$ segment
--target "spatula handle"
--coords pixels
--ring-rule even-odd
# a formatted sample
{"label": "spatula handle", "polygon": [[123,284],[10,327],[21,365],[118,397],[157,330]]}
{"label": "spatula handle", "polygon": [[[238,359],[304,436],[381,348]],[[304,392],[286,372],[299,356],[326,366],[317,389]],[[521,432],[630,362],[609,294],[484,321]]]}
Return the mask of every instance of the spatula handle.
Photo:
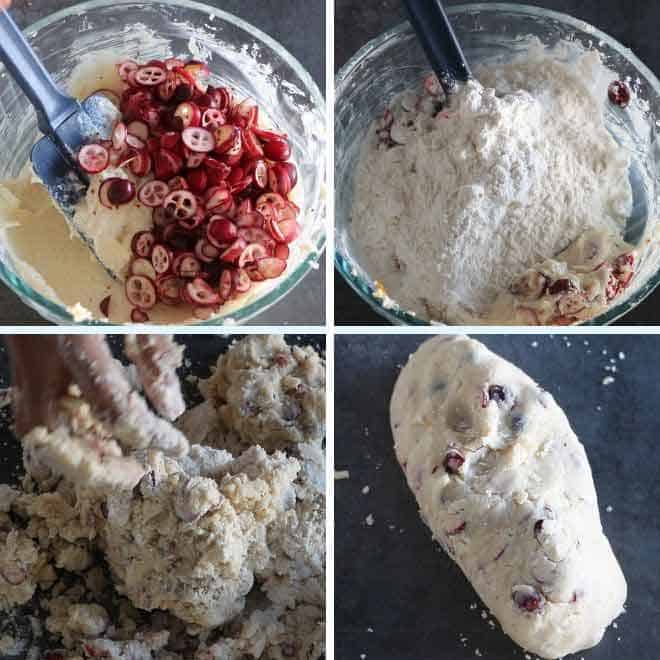
{"label": "spatula handle", "polygon": [[451,92],[452,81],[466,81],[471,75],[470,69],[453,29],[442,4],[441,0],[404,0],[411,22],[430,63],[446,92]]}
{"label": "spatula handle", "polygon": [[52,135],[62,122],[80,107],[76,100],[60,92],[49,74],[25,39],[17,26],[7,11],[0,10],[0,60],[7,68],[11,76],[21,88],[37,111],[39,128],[46,135]]}

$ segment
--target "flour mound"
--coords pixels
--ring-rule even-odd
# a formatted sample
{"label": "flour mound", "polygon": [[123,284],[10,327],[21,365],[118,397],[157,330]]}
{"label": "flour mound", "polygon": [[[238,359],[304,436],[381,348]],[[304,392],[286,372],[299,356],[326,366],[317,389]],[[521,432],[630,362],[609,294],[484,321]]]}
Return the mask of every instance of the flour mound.
{"label": "flour mound", "polygon": [[356,176],[352,232],[372,275],[400,305],[424,317],[450,321],[485,314],[499,292],[507,288],[515,276],[540,259],[555,256],[587,229],[599,229],[620,235],[631,206],[631,190],[627,174],[629,158],[606,129],[602,109],[607,87],[599,98],[589,84],[596,78],[588,74],[603,67],[596,52],[583,52],[576,61],[567,62],[554,58],[552,52],[536,49],[522,59],[482,70],[477,81],[469,81],[438,112],[439,104],[408,92],[394,101],[390,142],[382,142],[382,125],[375,124],[366,142]]}

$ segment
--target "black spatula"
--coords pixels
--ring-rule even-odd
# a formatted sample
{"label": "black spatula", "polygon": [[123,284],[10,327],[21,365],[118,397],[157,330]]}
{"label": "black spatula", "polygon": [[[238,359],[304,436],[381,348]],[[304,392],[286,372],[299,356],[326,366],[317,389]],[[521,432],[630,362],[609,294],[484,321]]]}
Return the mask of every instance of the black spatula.
{"label": "black spatula", "polygon": [[446,94],[450,94],[454,89],[456,81],[465,82],[471,77],[471,72],[460,45],[442,4],[441,0],[404,0],[412,25],[432,67],[436,74]]}
{"label": "black spatula", "polygon": [[114,126],[120,117],[118,108],[106,97],[101,94],[92,95],[81,103],[59,90],[49,74],[26,41],[7,11],[0,10],[0,59],[36,110],[39,128],[45,136],[36,143],[31,153],[33,169],[42,181],[66,217],[69,224],[78,234],[113,278],[119,277],[96,255],[93,242],[76,221],[76,205],[85,195],[89,185],[89,179],[76,162],[76,153],[84,144],[110,138]]}

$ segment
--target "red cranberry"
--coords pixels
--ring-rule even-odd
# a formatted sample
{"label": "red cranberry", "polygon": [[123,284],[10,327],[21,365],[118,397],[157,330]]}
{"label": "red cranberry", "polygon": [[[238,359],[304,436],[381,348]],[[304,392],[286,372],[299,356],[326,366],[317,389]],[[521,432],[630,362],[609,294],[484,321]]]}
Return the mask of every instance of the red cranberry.
{"label": "red cranberry", "polygon": [[459,470],[463,464],[465,460],[462,454],[454,450],[447,451],[447,453],[443,461],[443,465],[445,469],[448,474],[457,474]]}
{"label": "red cranberry", "polygon": [[609,84],[608,91],[608,95],[611,102],[616,105],[622,108],[627,107],[630,101],[631,95],[629,87],[625,82],[617,80]]}
{"label": "red cranberry", "polygon": [[132,200],[135,196],[135,184],[127,179],[121,179],[117,178],[109,186],[107,194],[108,200],[114,205],[120,205],[125,204]]}
{"label": "red cranberry", "polygon": [[497,385],[491,385],[488,389],[488,396],[491,401],[501,402],[505,402],[507,398],[506,390],[503,386]]}
{"label": "red cranberry", "polygon": [[532,587],[524,585],[514,588],[512,594],[512,598],[518,607],[528,612],[535,612],[540,611],[543,607],[545,600],[542,594]]}
{"label": "red cranberry", "polygon": [[570,280],[566,278],[562,278],[553,282],[548,288],[548,292],[553,295],[564,293],[574,288],[573,284]]}

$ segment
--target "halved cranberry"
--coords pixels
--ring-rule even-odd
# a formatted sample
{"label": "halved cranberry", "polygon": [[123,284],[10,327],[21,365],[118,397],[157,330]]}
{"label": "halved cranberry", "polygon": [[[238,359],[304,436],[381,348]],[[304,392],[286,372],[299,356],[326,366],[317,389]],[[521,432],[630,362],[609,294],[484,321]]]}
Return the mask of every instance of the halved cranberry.
{"label": "halved cranberry", "polygon": [[507,399],[507,395],[506,390],[503,386],[499,385],[490,385],[488,389],[488,398],[492,401],[501,402],[505,402]]}
{"label": "halved cranberry", "polygon": [[128,133],[126,125],[123,121],[119,121],[115,126],[112,133],[112,144],[115,149],[120,150],[125,146],[126,138]]}
{"label": "halved cranberry", "polygon": [[111,296],[107,296],[100,302],[99,306],[101,313],[103,317],[108,318],[109,316],[109,311],[111,300]]}
{"label": "halved cranberry", "polygon": [[149,317],[147,313],[141,309],[135,307],[131,312],[130,317],[132,322],[137,323],[145,323],[149,321]]}
{"label": "halved cranberry", "polygon": [[204,200],[206,208],[210,212],[225,206],[231,195],[227,185],[223,183],[223,184],[211,187],[207,190],[204,196]]}
{"label": "halved cranberry", "polygon": [[159,98],[166,103],[173,99],[179,83],[175,74],[171,71],[166,74],[165,81],[159,84],[156,91]]}
{"label": "halved cranberry", "polygon": [[132,275],[142,275],[147,277],[150,279],[155,280],[156,276],[156,272],[152,264],[147,258],[137,257],[130,262],[129,273]]}
{"label": "halved cranberry", "polygon": [[237,293],[245,293],[251,288],[252,282],[247,273],[242,267],[240,267],[232,272],[232,286],[233,290]]}
{"label": "halved cranberry", "polygon": [[236,226],[240,228],[247,228],[254,227],[262,230],[264,226],[264,220],[262,215],[258,211],[244,212],[238,210],[235,222]]}
{"label": "halved cranberry", "polygon": [[125,82],[128,78],[128,74],[132,71],[136,71],[139,67],[138,63],[134,61],[129,59],[121,62],[117,65],[117,70],[121,80]]}
{"label": "halved cranberry", "polygon": [[232,290],[232,271],[227,269],[226,269],[221,272],[219,287],[219,293],[220,297],[224,300],[228,300],[230,298]]}
{"label": "halved cranberry", "polygon": [[455,450],[449,450],[446,454],[443,462],[443,466],[448,474],[458,474],[461,467],[464,464],[465,460],[464,456],[459,452]]}
{"label": "halved cranberry", "polygon": [[177,124],[182,130],[191,127],[197,127],[201,125],[201,120],[202,114],[198,105],[191,101],[185,101],[177,106],[173,116],[175,120],[178,120]]}
{"label": "halved cranberry", "polygon": [[266,142],[263,147],[264,154],[269,160],[280,161],[285,161],[289,159],[291,155],[291,149],[287,140],[278,138]]}
{"label": "halved cranberry", "polygon": [[293,187],[288,169],[284,165],[286,164],[277,162],[271,165],[268,171],[268,176],[269,186],[272,191],[286,197]]}
{"label": "halved cranberry", "polygon": [[178,305],[181,301],[181,290],[184,283],[181,279],[174,275],[165,275],[165,276],[157,280],[157,290],[159,299],[164,303],[170,305]]}
{"label": "halved cranberry", "polygon": [[279,229],[284,237],[284,242],[289,243],[293,242],[300,234],[300,226],[296,220],[286,220],[278,222]]}
{"label": "halved cranberry", "polygon": [[209,130],[214,131],[226,123],[226,119],[225,115],[221,110],[214,108],[209,108],[203,112],[201,119],[201,126]]}
{"label": "halved cranberry", "polygon": [[237,238],[231,245],[220,254],[220,260],[230,263],[236,263],[243,251],[247,245],[246,241],[241,238]]}
{"label": "halved cranberry", "polygon": [[290,257],[290,252],[289,247],[285,244],[277,244],[274,249],[273,256],[286,261]]}
{"label": "halved cranberry", "polygon": [[215,215],[210,218],[207,228],[207,237],[210,243],[216,247],[220,248],[227,245],[235,240],[238,235],[238,231],[236,225],[229,219],[219,215]]}
{"label": "halved cranberry", "polygon": [[194,254],[190,253],[182,253],[176,256],[172,264],[172,269],[178,277],[189,278],[195,277],[201,272],[201,264]]}
{"label": "halved cranberry", "polygon": [[268,250],[260,243],[249,243],[241,254],[238,260],[237,264],[239,268],[242,268],[248,264],[270,256]]}
{"label": "halved cranberry", "polygon": [[208,78],[210,73],[208,65],[202,62],[191,60],[184,66],[184,70],[194,82],[197,91],[201,93],[206,93],[208,86]]}
{"label": "halved cranberry", "polygon": [[228,156],[237,156],[241,154],[242,150],[242,136],[240,128],[230,124],[226,124],[216,129],[214,137],[216,145],[214,150],[219,154],[224,154]]}
{"label": "halved cranberry", "polygon": [[189,190],[189,185],[187,179],[180,175],[178,175],[168,180],[168,186],[171,192],[178,190]]}
{"label": "halved cranberry", "polygon": [[179,144],[181,137],[180,132],[171,131],[163,133],[160,137],[160,143],[163,149],[171,150],[175,150]]}
{"label": "halved cranberry", "polygon": [[220,254],[220,250],[207,239],[202,238],[198,240],[195,246],[195,254],[197,258],[206,263],[210,263],[216,260]]}
{"label": "halved cranberry", "polygon": [[631,97],[630,89],[626,83],[617,79],[608,85],[608,95],[611,102],[619,107],[624,108],[629,105]]}
{"label": "halved cranberry", "polygon": [[134,156],[129,163],[129,169],[136,177],[144,177],[151,171],[152,165],[152,157],[146,149],[141,151],[136,152]]}
{"label": "halved cranberry", "polygon": [[154,173],[157,179],[168,180],[179,173],[183,166],[183,162],[180,156],[172,151],[165,149],[161,149],[154,154]]}
{"label": "halved cranberry", "polygon": [[232,170],[228,165],[217,159],[208,155],[204,162],[204,166],[208,176],[210,185],[217,185],[226,179]]}
{"label": "halved cranberry", "polygon": [[250,98],[246,98],[234,108],[232,115],[235,121],[245,128],[249,128],[258,123],[258,112],[259,108],[254,100]]}
{"label": "halved cranberry", "polygon": [[545,600],[542,594],[532,587],[527,585],[517,585],[512,592],[512,598],[518,607],[528,612],[539,612],[543,607]]}
{"label": "halved cranberry", "polygon": [[255,226],[251,227],[242,227],[238,229],[238,236],[246,241],[246,243],[259,243],[265,247],[269,251],[273,251],[275,247],[275,242],[267,232]]}
{"label": "halved cranberry", "polygon": [[102,183],[99,189],[99,198],[102,204],[108,208],[115,208],[119,206],[130,202],[135,196],[135,185],[127,179],[123,179],[115,177],[106,180]]}

